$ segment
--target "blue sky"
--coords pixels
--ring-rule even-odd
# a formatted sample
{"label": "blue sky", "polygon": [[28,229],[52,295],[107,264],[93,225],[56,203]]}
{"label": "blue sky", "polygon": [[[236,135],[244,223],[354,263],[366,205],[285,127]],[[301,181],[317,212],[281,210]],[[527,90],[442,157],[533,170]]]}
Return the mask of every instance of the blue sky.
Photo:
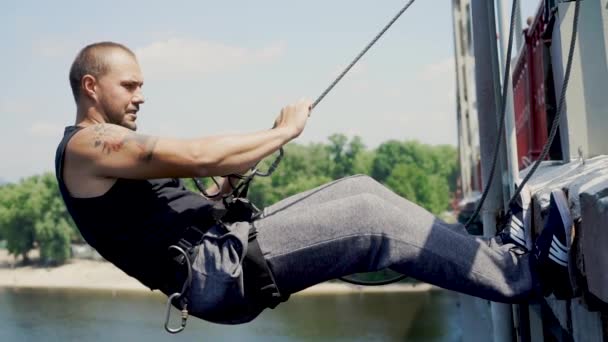
{"label": "blue sky", "polygon": [[[170,5],[167,1],[116,1],[90,2],[58,1],[1,1],[0,6],[0,38],[4,45],[0,67],[0,179],[11,181],[53,169],[54,151],[64,126],[74,123],[75,108],[67,80],[68,68],[79,49],[89,43],[102,40],[120,41],[134,50],[139,57],[145,79],[144,94],[146,98],[138,119],[139,132],[156,135],[190,137],[221,133],[254,131],[268,128],[283,105],[305,97],[315,99],[381,28],[406,2],[402,0],[263,1],[177,1]],[[306,129],[296,142],[324,142],[331,133],[359,134],[370,149],[389,139],[415,140],[431,144],[456,144],[451,1],[418,0],[315,110]],[[537,0],[521,0],[524,17],[536,7]]]}

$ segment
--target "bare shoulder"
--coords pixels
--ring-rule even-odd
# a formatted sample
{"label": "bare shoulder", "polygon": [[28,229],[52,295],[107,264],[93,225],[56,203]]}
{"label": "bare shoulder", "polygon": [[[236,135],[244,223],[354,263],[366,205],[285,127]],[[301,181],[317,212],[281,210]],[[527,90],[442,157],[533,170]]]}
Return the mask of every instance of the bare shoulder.
{"label": "bare shoulder", "polygon": [[190,141],[182,139],[167,138],[141,134],[121,126],[106,123],[89,126],[76,133],[69,143],[66,158],[72,161],[71,168],[75,167],[81,172],[93,177],[115,179],[119,178],[138,179],[172,178],[189,177],[196,173],[198,165]]}
{"label": "bare shoulder", "polygon": [[74,136],[68,145],[68,153],[73,155],[78,158],[88,159],[92,161],[101,158],[106,158],[122,152],[127,149],[138,154],[140,159],[144,161],[152,159],[154,148],[158,138],[140,134],[118,125],[104,123],[89,126],[83,129]]}
{"label": "bare shoulder", "polygon": [[63,175],[65,184],[72,196],[84,198],[100,196],[108,191],[120,176],[129,177],[129,172],[111,172],[121,168],[125,164],[129,164],[124,160],[130,158],[134,161],[130,164],[148,164],[152,158],[157,138],[138,134],[126,128],[111,124],[98,124],[84,128],[75,134],[68,143],[65,154]]}

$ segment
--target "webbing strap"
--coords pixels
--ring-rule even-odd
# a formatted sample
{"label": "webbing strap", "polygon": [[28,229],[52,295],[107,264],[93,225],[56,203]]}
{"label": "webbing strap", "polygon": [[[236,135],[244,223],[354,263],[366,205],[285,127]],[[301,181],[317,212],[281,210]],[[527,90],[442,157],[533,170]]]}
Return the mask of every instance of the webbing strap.
{"label": "webbing strap", "polygon": [[274,308],[280,303],[286,301],[290,295],[283,296],[279,290],[269,267],[257,240],[257,231],[253,226],[249,233],[249,241],[246,255],[242,264],[244,277],[245,291],[246,295],[265,307]]}

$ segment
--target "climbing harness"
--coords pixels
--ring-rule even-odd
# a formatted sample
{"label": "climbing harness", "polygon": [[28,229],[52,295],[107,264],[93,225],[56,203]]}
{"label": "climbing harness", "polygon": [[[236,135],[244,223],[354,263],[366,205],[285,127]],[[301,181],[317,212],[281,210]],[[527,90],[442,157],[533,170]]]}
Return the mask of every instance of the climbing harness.
{"label": "climbing harness", "polygon": [[[177,244],[169,246],[169,252],[178,251],[177,255],[171,256],[172,261],[176,263],[178,267],[186,267],[186,275],[180,292],[176,292],[168,297],[165,320],[165,330],[170,333],[175,334],[184,330],[186,326],[188,317],[188,292],[191,286],[192,278],[192,264],[198,251],[196,247],[202,243],[204,232],[196,227],[192,226],[187,228],[182,237]],[[277,286],[271,271],[258,244],[256,228],[252,225],[248,234],[248,247],[242,265],[243,271],[245,296],[257,306],[275,308],[279,303],[287,300],[290,295],[282,295]],[[241,197],[229,197],[223,198],[223,207],[214,208],[214,216],[216,224],[223,225],[239,222],[253,222],[262,212],[246,199],[248,183],[240,190]],[[181,311],[181,325],[175,329],[169,326],[171,307],[175,304]]]}
{"label": "climbing harness", "polygon": [[[568,87],[576,42],[581,0],[572,0],[576,2],[573,23],[573,28],[563,84],[561,91],[560,100],[557,111],[552,123],[552,127],[547,141],[539,157],[517,188],[514,194],[508,204],[508,210],[505,216],[511,214],[511,206],[515,203],[525,184],[529,181],[549,152],[551,146],[556,135],[560,120],[565,104],[566,92]],[[513,0],[513,4],[511,16],[511,21],[505,71],[504,76],[502,94],[502,111],[498,133],[493,154],[492,166],[486,186],[478,204],[473,214],[465,224],[467,228],[475,221],[481,210],[491,187],[495,175],[500,145],[505,134],[504,127],[506,112],[506,95],[508,82],[507,81],[510,74],[510,66],[512,49],[515,13],[517,12],[518,0]]]}

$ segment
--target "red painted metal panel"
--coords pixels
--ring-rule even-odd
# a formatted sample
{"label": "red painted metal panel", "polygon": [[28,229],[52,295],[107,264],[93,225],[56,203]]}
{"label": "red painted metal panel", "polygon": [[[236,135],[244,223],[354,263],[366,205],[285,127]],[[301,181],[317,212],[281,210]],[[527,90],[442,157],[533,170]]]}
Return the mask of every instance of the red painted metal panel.
{"label": "red painted metal panel", "polygon": [[541,6],[535,20],[526,35],[526,44],[530,53],[530,66],[531,114],[532,142],[530,152],[530,156],[532,160],[537,160],[541,153],[548,139],[546,100],[546,91],[545,62],[548,62],[549,56],[545,56],[544,42],[542,36],[546,29],[547,25],[544,18],[544,6]]}
{"label": "red painted metal panel", "polygon": [[525,43],[518,57],[513,73],[513,87],[514,109],[518,154],[518,164],[520,169],[525,168],[539,157],[548,138],[546,98],[546,86],[553,86],[547,84],[545,70],[549,57],[545,55],[543,35],[547,27],[544,15],[544,7],[542,3],[536,16],[528,29],[524,31]]}
{"label": "red painted metal panel", "polygon": [[520,169],[528,165],[528,161],[530,158],[529,152],[531,149],[531,135],[530,112],[531,108],[529,95],[530,91],[529,68],[527,48],[528,47],[524,46],[519,56],[513,72],[513,92],[516,136],[518,153],[518,164]]}

